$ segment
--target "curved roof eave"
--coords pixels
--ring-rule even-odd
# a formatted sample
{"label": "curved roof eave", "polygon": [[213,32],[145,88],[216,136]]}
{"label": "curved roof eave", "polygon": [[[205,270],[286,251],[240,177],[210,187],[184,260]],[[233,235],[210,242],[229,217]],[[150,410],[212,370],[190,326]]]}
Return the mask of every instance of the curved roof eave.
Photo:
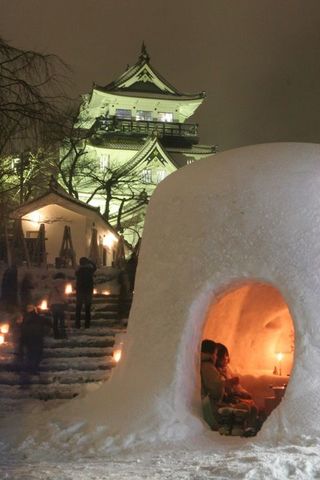
{"label": "curved roof eave", "polygon": [[98,92],[114,96],[132,97],[147,98],[163,100],[175,101],[180,100],[199,100],[203,101],[206,95],[204,91],[197,94],[182,94],[178,96],[168,93],[159,94],[150,92],[132,91],[124,90],[118,89],[120,90],[105,90],[104,87],[95,86],[94,90]]}
{"label": "curved roof eave", "polygon": [[[129,88],[136,83],[135,81],[130,85],[126,87],[122,86],[128,82],[136,76],[145,68],[149,69],[153,75],[155,79],[159,81],[159,83],[163,85],[163,89],[161,88],[153,82],[159,89],[159,90],[164,92],[160,95],[172,95],[175,97],[203,97],[204,92],[194,94],[182,93],[177,89],[169,82],[150,64],[148,60],[144,59],[145,60],[140,60],[126,71],[116,80],[110,83],[105,86],[101,86],[95,85],[94,88],[104,92],[118,92],[122,90],[125,92],[134,92],[136,90]],[[144,93],[139,90],[135,93]]]}
{"label": "curved roof eave", "polygon": [[37,203],[42,205],[37,208],[41,208],[46,205],[45,200],[46,197],[51,197],[51,201],[46,204],[56,203],[54,201],[54,197],[58,197],[68,202],[76,205],[81,208],[89,210],[97,215],[108,227],[111,230],[118,236],[119,235],[116,231],[102,215],[98,207],[91,206],[73,197],[66,192],[63,191],[53,190],[50,189],[38,197],[27,202],[15,209],[10,212],[10,218],[15,219],[21,218],[31,212]]}

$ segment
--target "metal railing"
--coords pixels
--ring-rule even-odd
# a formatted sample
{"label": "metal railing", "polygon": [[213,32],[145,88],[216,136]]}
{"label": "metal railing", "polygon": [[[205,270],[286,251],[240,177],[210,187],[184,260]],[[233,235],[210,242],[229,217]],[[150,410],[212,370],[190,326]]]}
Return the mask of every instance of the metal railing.
{"label": "metal railing", "polygon": [[122,119],[115,117],[99,118],[99,129],[108,132],[143,135],[150,135],[154,134],[160,137],[187,137],[197,139],[198,135],[198,124],[190,124],[167,122],[136,120]]}

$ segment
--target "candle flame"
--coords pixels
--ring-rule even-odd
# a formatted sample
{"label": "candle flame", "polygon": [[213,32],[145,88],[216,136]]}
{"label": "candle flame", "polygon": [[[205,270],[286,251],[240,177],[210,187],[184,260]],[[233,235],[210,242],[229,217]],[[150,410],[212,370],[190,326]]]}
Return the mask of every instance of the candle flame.
{"label": "candle flame", "polygon": [[68,294],[72,294],[72,285],[73,284],[69,283],[67,284],[66,285],[65,290],[65,294],[68,295]]}
{"label": "candle flame", "polygon": [[115,361],[116,362],[118,363],[120,361],[122,353],[121,349],[116,349],[113,353],[113,357]]}
{"label": "candle flame", "polygon": [[2,334],[0,334],[0,345],[4,344],[5,340],[5,336]]}
{"label": "candle flame", "polygon": [[42,310],[47,310],[48,308],[48,304],[46,299],[44,299],[39,306],[39,309]]}
{"label": "candle flame", "polygon": [[3,334],[7,334],[9,331],[9,324],[5,323],[7,324],[2,324],[0,327],[0,332]]}

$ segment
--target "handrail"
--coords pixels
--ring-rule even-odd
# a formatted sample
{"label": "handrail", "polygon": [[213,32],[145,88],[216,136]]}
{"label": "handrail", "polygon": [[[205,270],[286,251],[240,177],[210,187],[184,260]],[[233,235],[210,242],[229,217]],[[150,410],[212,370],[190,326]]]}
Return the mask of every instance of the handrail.
{"label": "handrail", "polygon": [[155,134],[161,137],[167,136],[184,137],[198,137],[198,124],[189,124],[174,122],[167,122],[123,119],[115,117],[107,117],[99,119],[99,128],[109,132],[145,134]]}

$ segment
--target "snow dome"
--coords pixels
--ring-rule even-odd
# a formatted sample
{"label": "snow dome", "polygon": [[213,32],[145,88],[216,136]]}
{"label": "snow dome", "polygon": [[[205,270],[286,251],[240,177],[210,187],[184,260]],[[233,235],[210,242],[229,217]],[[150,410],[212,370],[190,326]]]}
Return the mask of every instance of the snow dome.
{"label": "snow dome", "polygon": [[[135,294],[122,358],[109,381],[97,391],[64,405],[60,410],[52,412],[44,428],[51,428],[58,449],[61,445],[61,438],[68,438],[68,448],[79,452],[81,445],[103,450],[161,440],[177,440],[209,435],[212,443],[221,441],[220,434],[210,431],[202,416],[200,394],[200,346],[203,338],[210,338],[228,345],[234,367],[260,400],[271,394],[269,385],[286,381],[288,385],[283,399],[267,419],[257,437],[257,441],[287,439],[291,442],[302,435],[318,436],[320,432],[320,405],[318,401],[320,358],[319,308],[320,282],[320,147],[312,144],[288,144],[282,143],[246,147],[218,154],[185,167],[171,175],[160,184],[153,195],[148,209],[136,280]],[[49,434],[43,432],[43,441],[46,446]],[[34,426],[34,417],[28,422]]]}
{"label": "snow dome", "polygon": [[[187,435],[189,431],[204,428],[200,413],[199,349],[202,338],[210,338],[227,344],[235,366],[247,381],[246,386],[255,387],[258,398],[261,378],[267,383],[280,384],[285,379],[288,386],[282,402],[268,418],[259,434],[259,438],[319,433],[320,406],[317,401],[320,339],[318,324],[320,289],[320,147],[316,145],[280,143],[246,147],[219,154],[188,166],[171,175],[155,190],[148,211],[137,277],[135,299],[129,322],[129,341],[124,361],[113,379],[114,391],[124,388],[131,401],[126,404],[136,421],[144,419],[144,425],[160,425],[163,432],[174,435]],[[260,396],[271,395],[269,387],[269,393],[264,391]]]}

